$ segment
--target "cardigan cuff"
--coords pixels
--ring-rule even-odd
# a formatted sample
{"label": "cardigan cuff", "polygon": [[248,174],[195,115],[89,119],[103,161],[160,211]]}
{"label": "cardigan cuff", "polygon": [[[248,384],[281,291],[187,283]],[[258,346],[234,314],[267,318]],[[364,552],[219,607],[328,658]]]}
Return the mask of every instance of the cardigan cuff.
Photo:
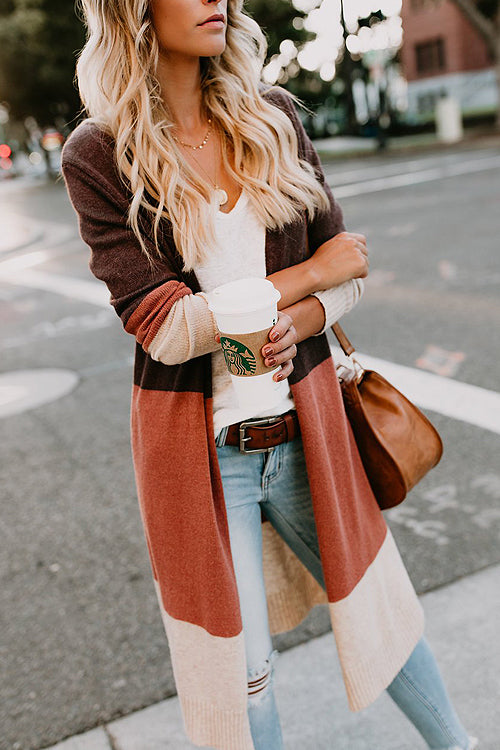
{"label": "cardigan cuff", "polygon": [[313,295],[317,297],[323,306],[325,314],[325,322],[323,328],[313,336],[322,335],[328,328],[340,319],[343,315],[351,310],[361,297],[364,291],[364,284],[362,278],[356,278],[347,281],[337,286],[324,290],[313,292]]}
{"label": "cardigan cuff", "polygon": [[214,314],[208,307],[207,295],[203,291],[193,294],[188,294],[175,302],[161,327],[149,346],[148,352],[152,359],[168,365],[175,365],[220,349],[220,344],[214,340],[218,330]]}

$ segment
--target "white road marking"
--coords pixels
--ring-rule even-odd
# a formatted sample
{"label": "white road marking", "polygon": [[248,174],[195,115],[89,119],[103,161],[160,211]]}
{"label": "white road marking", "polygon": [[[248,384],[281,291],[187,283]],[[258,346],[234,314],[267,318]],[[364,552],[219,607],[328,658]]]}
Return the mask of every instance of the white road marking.
{"label": "white road marking", "polygon": [[69,393],[78,385],[79,377],[75,371],[52,368],[38,368],[40,369],[11,371],[0,374],[0,418],[16,415],[50,402],[54,401]]}
{"label": "white road marking", "polygon": [[110,294],[106,286],[89,281],[77,279],[58,274],[49,273],[37,270],[23,270],[22,273],[11,271],[5,271],[0,263],[0,280],[13,284],[52,292],[73,299],[108,308],[109,304]]}
{"label": "white road marking", "polygon": [[462,163],[450,164],[430,169],[423,170],[416,172],[404,173],[382,178],[372,179],[347,185],[331,184],[336,199],[350,197],[392,189],[411,186],[421,183],[445,179],[455,176],[466,174],[470,174],[493,169],[500,167],[500,156],[467,161]]}
{"label": "white road marking", "polygon": [[[457,158],[461,160],[469,156],[475,156],[474,152],[466,152],[468,153],[452,154],[445,156],[441,155],[439,158],[435,155],[412,160],[393,161],[383,164],[372,164],[368,161],[361,167],[344,171],[334,170],[336,171],[330,171],[331,163],[326,165],[325,172],[327,178],[334,180],[336,184],[345,184],[356,181],[363,180],[372,176],[383,177],[413,171],[418,171],[430,165],[434,167],[440,164],[453,163]],[[490,151],[487,156],[482,158],[490,158],[492,154]]]}
{"label": "white road marking", "polygon": [[460,367],[466,356],[464,352],[446,350],[433,344],[428,344],[424,352],[415,362],[417,367],[445,377],[452,377],[456,375]]}
{"label": "white road marking", "polygon": [[50,260],[55,256],[55,252],[44,249],[32,250],[0,262],[0,273],[5,274],[14,274],[19,271],[29,268]]}
{"label": "white road marking", "polygon": [[395,224],[387,228],[385,232],[386,235],[392,237],[407,237],[414,233],[418,228],[418,224],[415,222],[409,222],[405,224]]}
{"label": "white road marking", "polygon": [[[376,370],[409,399],[421,408],[431,410],[451,418],[471,424],[500,435],[500,393],[409,367],[382,360],[356,351],[355,357],[364,368]],[[346,359],[341,349],[337,346],[331,346],[332,352],[335,362],[342,362]]]}
{"label": "white road marking", "polygon": [[38,322],[30,329],[19,335],[0,339],[0,351],[20,347],[24,347],[32,343],[39,343],[43,340],[77,333],[99,329],[110,326],[118,322],[117,318],[109,304],[108,309],[104,308],[94,312],[76,316],[66,316],[54,322],[47,320]]}

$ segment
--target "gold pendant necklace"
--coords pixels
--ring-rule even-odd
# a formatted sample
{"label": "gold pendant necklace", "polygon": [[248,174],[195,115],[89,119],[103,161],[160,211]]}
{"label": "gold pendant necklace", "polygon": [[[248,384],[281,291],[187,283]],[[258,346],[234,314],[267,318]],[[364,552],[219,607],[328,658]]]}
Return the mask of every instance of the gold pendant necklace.
{"label": "gold pendant necklace", "polygon": [[[217,158],[218,154],[216,155],[215,166],[215,183],[211,177],[203,166],[193,154],[193,156],[198,164],[209,178],[214,185],[214,190],[217,197],[219,207],[226,204],[228,201],[228,196],[226,191],[217,184]],[[194,149],[201,148],[201,146],[189,146]],[[181,141],[177,141],[183,145],[188,146],[190,144],[182,144]]]}

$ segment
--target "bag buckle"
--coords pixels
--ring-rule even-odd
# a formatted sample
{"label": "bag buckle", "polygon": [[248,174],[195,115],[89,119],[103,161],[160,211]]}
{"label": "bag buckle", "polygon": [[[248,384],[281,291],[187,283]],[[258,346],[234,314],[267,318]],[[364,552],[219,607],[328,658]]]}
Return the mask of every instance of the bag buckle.
{"label": "bag buckle", "polygon": [[245,449],[245,443],[253,438],[250,436],[246,436],[245,431],[247,427],[259,424],[268,424],[279,421],[283,417],[279,416],[272,416],[264,418],[246,420],[241,422],[239,426],[239,448],[240,452],[248,454],[253,453],[258,453],[269,452],[273,450],[275,446],[256,449]]}

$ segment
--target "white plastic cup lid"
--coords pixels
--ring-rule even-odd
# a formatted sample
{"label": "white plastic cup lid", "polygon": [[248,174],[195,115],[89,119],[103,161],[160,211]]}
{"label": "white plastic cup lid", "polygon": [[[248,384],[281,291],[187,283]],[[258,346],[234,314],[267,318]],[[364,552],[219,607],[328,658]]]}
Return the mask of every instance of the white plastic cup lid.
{"label": "white plastic cup lid", "polygon": [[281,293],[274,286],[271,281],[257,277],[249,277],[226,283],[217,287],[207,295],[209,309],[217,315],[244,315],[267,307],[278,301],[281,297]]}

